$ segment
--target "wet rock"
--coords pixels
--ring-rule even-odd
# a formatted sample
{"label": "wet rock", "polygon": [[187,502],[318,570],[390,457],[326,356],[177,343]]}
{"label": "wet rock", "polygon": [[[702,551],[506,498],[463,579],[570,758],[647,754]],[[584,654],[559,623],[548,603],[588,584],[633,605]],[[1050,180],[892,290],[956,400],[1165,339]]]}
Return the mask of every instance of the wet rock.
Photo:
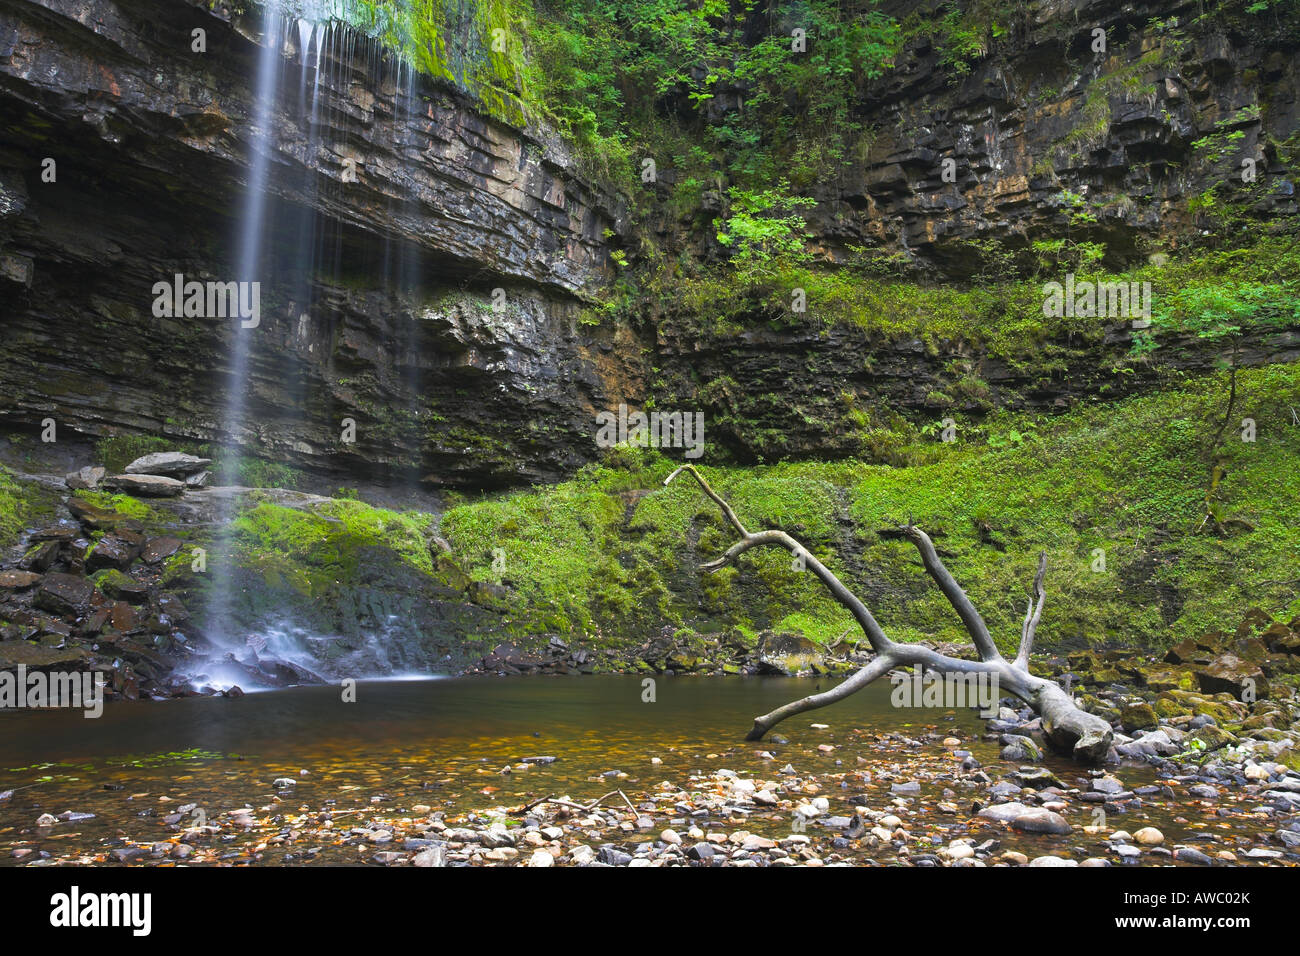
{"label": "wet rock", "polygon": [[146,455],[134,460],[124,468],[124,472],[129,475],[181,477],[200,471],[212,463],[211,459],[202,458],[178,452],[160,452]]}
{"label": "wet rock", "polygon": [[1031,738],[1019,735],[1004,735],[1003,739],[1006,743],[1000,754],[1001,759],[1018,762],[1025,761],[1038,761],[1042,759],[1042,751]]}
{"label": "wet rock", "polygon": [[106,474],[106,469],[99,466],[86,466],[74,472],[68,473],[65,477],[65,484],[71,490],[92,490],[97,488]]}
{"label": "wet rock", "polygon": [[633,858],[632,855],[616,847],[610,846],[602,846],[599,850],[596,855],[598,861],[610,866],[625,866],[631,862]]}
{"label": "wet rock", "polygon": [[57,615],[71,615],[81,613],[88,609],[94,590],[94,585],[84,577],[62,573],[51,573],[44,576],[33,600],[33,606]]}
{"label": "wet rock", "polygon": [[0,571],[0,589],[17,590],[25,590],[40,582],[42,575],[38,572],[19,570]]}
{"label": "wet rock", "polygon": [[61,548],[60,541],[48,541],[36,545],[27,551],[19,563],[21,569],[37,573],[44,573],[50,569],[59,556]]}
{"label": "wet rock", "polygon": [[122,572],[110,569],[106,574],[98,577],[98,587],[107,596],[115,600],[137,605],[144,604],[148,598],[148,586],[144,583],[131,578]]}
{"label": "wet rock", "polygon": [[1075,867],[1079,865],[1076,861],[1053,856],[1041,856],[1032,860],[1028,865],[1032,867]]}
{"label": "wet rock", "polygon": [[176,479],[158,475],[136,474],[137,475],[121,474],[107,477],[103,480],[106,487],[132,494],[148,497],[178,497],[187,489],[185,483]]}
{"label": "wet rock", "polygon": [[86,571],[91,572],[104,569],[126,570],[139,553],[139,548],[127,539],[116,534],[107,534],[94,544],[86,559]]}
{"label": "wet rock", "polygon": [[1210,857],[1197,849],[1186,847],[1179,847],[1173,851],[1173,858],[1180,862],[1184,862],[1196,865],[1207,866],[1212,865],[1212,861]]}
{"label": "wet rock", "polygon": [[142,560],[150,564],[155,564],[168,558],[177,553],[183,545],[182,539],[165,535],[148,539],[140,554]]}

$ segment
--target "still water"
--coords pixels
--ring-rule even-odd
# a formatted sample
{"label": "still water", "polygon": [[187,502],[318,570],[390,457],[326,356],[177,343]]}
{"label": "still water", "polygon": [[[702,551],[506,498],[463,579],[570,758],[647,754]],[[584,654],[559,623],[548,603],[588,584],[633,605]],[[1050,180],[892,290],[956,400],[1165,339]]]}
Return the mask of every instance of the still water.
{"label": "still water", "polygon": [[[853,802],[884,808],[894,799],[889,781],[922,780],[921,804],[962,801],[960,817],[935,817],[940,831],[964,825],[981,790],[950,791],[957,760],[941,739],[955,736],[997,778],[1016,767],[998,761],[998,746],[973,711],[901,709],[891,707],[888,684],[873,685],[831,708],[791,718],[775,731],[790,740],[743,741],[754,716],[813,691],[814,681],[777,678],[659,678],[650,703],[641,677],[590,676],[510,679],[484,677],[359,683],[354,702],[345,702],[340,687],[311,686],[238,697],[110,704],[99,719],[84,719],[78,710],[0,713],[0,789],[15,793],[0,805],[0,866],[17,864],[10,847],[38,848],[61,860],[89,861],[114,845],[175,838],[163,817],[193,803],[213,816],[240,806],[265,807],[280,797],[286,812],[347,811],[358,821],[370,813],[407,814],[420,805],[447,812],[447,818],[564,793],[584,802],[619,787],[637,802],[664,780],[689,791],[720,768],[775,781],[787,764],[801,776],[821,775],[834,813],[852,813]],[[1130,830],[1154,822],[1171,837],[1205,842],[1206,826],[1221,834],[1250,820],[1199,819],[1199,809],[1155,800],[1123,825]],[[1086,771],[1051,757],[1047,763],[1067,787],[1086,787]],[[789,832],[789,814],[748,820],[747,829],[779,836]],[[1028,853],[1050,852],[1063,838],[1016,835]],[[93,813],[33,834],[37,816]],[[1154,780],[1147,767],[1121,770],[1128,787]],[[1070,813],[1076,828],[1087,824],[1088,807]],[[554,762],[521,766],[529,757],[554,757]],[[274,782],[283,777],[297,781],[291,788]]]}

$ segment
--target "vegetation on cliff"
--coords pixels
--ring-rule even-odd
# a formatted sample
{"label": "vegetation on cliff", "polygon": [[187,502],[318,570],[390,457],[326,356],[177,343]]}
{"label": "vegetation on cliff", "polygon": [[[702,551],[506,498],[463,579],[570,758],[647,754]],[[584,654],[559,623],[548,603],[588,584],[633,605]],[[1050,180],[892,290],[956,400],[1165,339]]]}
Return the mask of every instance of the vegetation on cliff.
{"label": "vegetation on cliff", "polygon": [[[1159,646],[1218,627],[1233,627],[1245,606],[1258,606],[1286,618],[1299,612],[1293,530],[1300,521],[1296,424],[1291,409],[1300,407],[1300,370],[1286,364],[1239,372],[1242,412],[1257,422],[1255,441],[1226,441],[1222,507],[1238,521],[1226,537],[1207,532],[1204,521],[1204,455],[1222,410],[1223,375],[1115,403],[1089,403],[1053,419],[1002,413],[951,443],[922,439],[907,447],[908,466],[890,467],[852,461],[787,463],[751,468],[705,468],[706,475],[750,526],[781,527],[800,539],[840,577],[868,596],[897,639],[960,639],[960,625],[940,596],[932,592],[911,548],[882,532],[910,519],[932,531],[949,567],[983,610],[994,633],[1013,633],[1024,612],[1026,582],[1040,550],[1047,550],[1049,594],[1041,632],[1045,645],[1077,645],[1092,641]],[[674,464],[648,452],[624,449],[611,462],[590,468],[570,482],[454,507],[443,519],[442,530],[475,578],[506,583],[516,592],[515,627],[521,631],[624,635],[634,628],[684,627],[703,632],[734,628],[751,635],[759,628],[797,629],[827,645],[854,633],[848,616],[782,554],[747,555],[744,575],[730,568],[700,580],[694,566],[726,548],[727,531],[707,503],[685,486],[658,487]]]}

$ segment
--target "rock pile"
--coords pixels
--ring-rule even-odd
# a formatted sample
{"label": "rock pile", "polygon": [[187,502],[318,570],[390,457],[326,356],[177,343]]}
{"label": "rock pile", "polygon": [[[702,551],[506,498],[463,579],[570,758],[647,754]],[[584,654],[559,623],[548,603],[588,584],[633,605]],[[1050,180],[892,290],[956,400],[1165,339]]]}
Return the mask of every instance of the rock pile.
{"label": "rock pile", "polygon": [[206,468],[213,460],[178,452],[162,452],[145,455],[129,463],[122,474],[109,475],[103,466],[87,466],[65,476],[65,483],[70,490],[95,490],[101,487],[130,494],[152,497],[173,497],[181,495],[188,489],[205,487],[212,474]]}

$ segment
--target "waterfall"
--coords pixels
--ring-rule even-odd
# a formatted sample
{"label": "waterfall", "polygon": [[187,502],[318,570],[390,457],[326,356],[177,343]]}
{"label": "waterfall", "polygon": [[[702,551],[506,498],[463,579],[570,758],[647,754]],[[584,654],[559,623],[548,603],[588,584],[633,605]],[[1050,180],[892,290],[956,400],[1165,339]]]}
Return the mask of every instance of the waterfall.
{"label": "waterfall", "polygon": [[[306,399],[299,349],[305,349],[317,319],[316,278],[341,274],[342,229],[321,229],[316,209],[322,189],[342,188],[321,175],[322,157],[337,144],[326,142],[326,132],[342,124],[339,140],[347,142],[347,113],[329,105],[329,96],[347,95],[353,69],[363,69],[370,81],[378,81],[386,67],[394,71],[393,120],[397,139],[414,112],[416,69],[405,57],[389,56],[382,44],[339,21],[335,10],[316,9],[320,19],[296,16],[285,5],[293,0],[269,0],[262,8],[262,28],[252,83],[247,186],[231,238],[236,281],[256,283],[277,293],[258,326],[233,329],[224,417],[222,465],[227,484],[239,485],[245,444],[258,440],[257,406],[250,393],[254,359],[267,360],[254,349],[269,348],[282,357],[273,371],[288,391],[290,412],[302,413]],[[397,634],[402,624],[391,617],[364,640],[366,645],[329,666],[321,665],[321,652],[335,637],[311,633],[290,620],[258,620],[252,628],[241,626],[233,524],[240,508],[237,493],[227,492],[219,498],[216,558],[210,564],[206,635],[213,648],[213,656],[199,664],[196,679],[210,686],[256,688],[263,673],[267,684],[321,680],[344,665],[349,676],[380,675],[412,671],[421,665],[407,658]],[[416,282],[416,256],[409,243],[387,237],[380,278],[400,316],[402,301]],[[412,314],[408,328],[393,330],[393,366],[401,368],[413,421],[419,401],[418,322]],[[280,154],[287,158],[291,142],[277,135],[277,109],[295,114],[302,133],[301,178],[295,183],[285,181]],[[280,187],[296,187],[297,203],[272,202],[274,194],[292,191],[274,188],[273,175],[281,176]],[[390,197],[389,206],[400,214],[408,199]]]}
{"label": "waterfall", "polygon": [[[264,279],[263,245],[267,210],[267,188],[274,143],[272,119],[280,78],[279,65],[283,26],[277,0],[268,0],[263,9],[263,37],[259,46],[253,92],[247,188],[234,239],[237,281],[261,283]],[[250,359],[254,338],[265,335],[270,323],[259,323],[258,327],[246,328],[239,324],[234,328],[224,425],[225,444],[222,465],[226,481],[238,485],[242,455],[241,438],[246,429],[247,397]],[[224,559],[212,562],[213,577],[207,611],[207,636],[217,647],[228,651],[241,647],[245,640],[232,632],[234,581],[232,566]],[[231,526],[237,503],[233,494],[221,500],[217,549],[229,556],[233,545]]]}

